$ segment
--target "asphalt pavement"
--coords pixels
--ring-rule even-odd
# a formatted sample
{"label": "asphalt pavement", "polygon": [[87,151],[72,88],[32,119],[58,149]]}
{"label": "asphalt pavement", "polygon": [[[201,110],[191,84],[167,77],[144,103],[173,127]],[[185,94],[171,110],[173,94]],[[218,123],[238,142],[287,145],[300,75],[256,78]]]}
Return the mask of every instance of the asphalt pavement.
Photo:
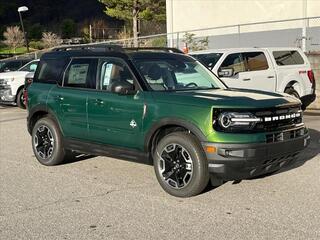
{"label": "asphalt pavement", "polygon": [[210,189],[198,196],[186,199],[172,197],[163,191],[157,181],[152,166],[105,157],[84,157],[76,161],[53,167],[47,167],[39,164],[32,153],[31,140],[26,128],[26,112],[15,107],[0,107],[0,239],[78,239],[229,239],[320,239],[320,116],[306,115],[305,121],[311,132],[311,144],[300,156],[297,165],[278,173],[260,178],[238,182],[228,182],[218,188]]}

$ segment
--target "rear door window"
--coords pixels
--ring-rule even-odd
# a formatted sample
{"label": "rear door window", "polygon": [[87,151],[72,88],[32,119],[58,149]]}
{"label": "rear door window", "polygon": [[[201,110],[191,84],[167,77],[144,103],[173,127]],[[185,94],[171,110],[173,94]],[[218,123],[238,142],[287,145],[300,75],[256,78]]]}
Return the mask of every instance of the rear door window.
{"label": "rear door window", "polygon": [[84,58],[81,58],[77,59],[73,59],[69,65],[64,75],[64,79],[63,86],[67,87],[84,88],[95,88],[95,76],[94,71],[93,71],[96,65],[97,60],[96,59],[88,58],[89,59]]}
{"label": "rear door window", "polygon": [[292,50],[294,51],[273,51],[273,55],[278,66],[293,65],[299,65],[304,64],[304,61],[302,57],[298,51]]}
{"label": "rear door window", "polygon": [[242,54],[246,64],[247,65],[246,68],[247,71],[254,71],[265,70],[269,68],[267,60],[265,54],[262,52],[246,52]]}

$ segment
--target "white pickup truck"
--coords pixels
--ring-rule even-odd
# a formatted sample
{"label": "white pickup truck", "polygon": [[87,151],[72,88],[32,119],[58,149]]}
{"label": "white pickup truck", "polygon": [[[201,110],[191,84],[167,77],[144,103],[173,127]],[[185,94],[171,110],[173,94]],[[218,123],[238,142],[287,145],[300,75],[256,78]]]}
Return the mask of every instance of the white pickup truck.
{"label": "white pickup truck", "polygon": [[301,49],[297,48],[232,48],[228,49],[222,49],[198,51],[189,53],[205,65],[223,80],[226,85],[232,88],[254,89],[273,92],[287,93],[301,99],[303,110],[315,100],[315,82],[314,75],[309,62],[306,56]]}
{"label": "white pickup truck", "polygon": [[17,105],[17,106],[21,108],[25,108],[23,97],[23,89],[25,81],[25,78],[28,73],[33,72],[36,70],[39,60],[33,60],[20,68],[19,70],[10,72],[0,73],[0,103]]}

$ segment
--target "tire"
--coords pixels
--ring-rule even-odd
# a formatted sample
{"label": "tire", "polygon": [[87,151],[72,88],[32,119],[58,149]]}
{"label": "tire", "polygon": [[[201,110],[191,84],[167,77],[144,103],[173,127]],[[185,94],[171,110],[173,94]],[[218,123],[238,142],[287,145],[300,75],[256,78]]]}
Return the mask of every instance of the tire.
{"label": "tire", "polygon": [[32,145],[34,154],[39,162],[44,165],[49,166],[57,165],[63,162],[67,153],[63,147],[62,135],[60,131],[59,127],[56,122],[52,119],[48,117],[45,117],[38,120],[34,126],[32,130]]}
{"label": "tire", "polygon": [[[201,193],[208,184],[209,178],[208,166],[204,152],[199,142],[193,135],[182,132],[174,132],[162,138],[156,147],[155,153],[153,157],[155,173],[159,183],[166,192],[177,197],[190,197]],[[177,166],[177,170],[173,168]]]}
{"label": "tire", "polygon": [[285,93],[286,93],[299,99],[300,99],[300,97],[298,93],[299,92],[296,92],[291,86],[289,89],[288,87],[285,91]]}
{"label": "tire", "polygon": [[17,95],[16,102],[17,106],[22,109],[26,109],[26,107],[24,103],[23,88],[21,88],[18,93]]}

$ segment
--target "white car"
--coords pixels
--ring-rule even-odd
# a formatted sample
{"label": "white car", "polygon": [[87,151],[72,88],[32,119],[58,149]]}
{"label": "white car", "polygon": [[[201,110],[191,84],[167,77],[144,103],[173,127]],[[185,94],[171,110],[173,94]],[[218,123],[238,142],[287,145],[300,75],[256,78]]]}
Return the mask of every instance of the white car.
{"label": "white car", "polygon": [[11,104],[15,104],[21,108],[25,108],[23,97],[23,89],[26,75],[31,72],[35,72],[36,69],[39,62],[39,60],[33,60],[28,63],[20,68],[18,71],[14,71],[10,72],[0,73],[0,103]]}
{"label": "white car", "polygon": [[315,100],[315,82],[314,75],[309,62],[305,54],[298,48],[242,48],[238,49],[234,48],[224,49],[200,51],[189,53],[194,57],[200,61],[221,78],[226,85],[232,88],[252,89],[273,92],[287,93],[301,99],[303,110]]}

